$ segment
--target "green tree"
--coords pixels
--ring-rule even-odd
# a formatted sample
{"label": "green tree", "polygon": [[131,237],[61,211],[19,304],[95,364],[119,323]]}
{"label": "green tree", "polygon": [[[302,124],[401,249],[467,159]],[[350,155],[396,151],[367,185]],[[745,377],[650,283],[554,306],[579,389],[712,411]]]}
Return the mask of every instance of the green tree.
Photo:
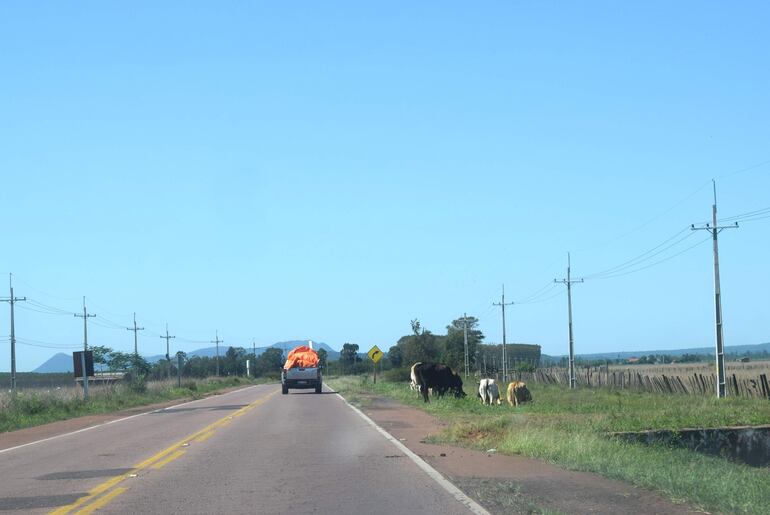
{"label": "green tree", "polygon": [[284,364],[285,360],[281,349],[271,347],[265,350],[257,359],[255,363],[255,373],[260,376],[271,375],[278,375]]}
{"label": "green tree", "polygon": [[133,360],[133,354],[125,353],[118,351],[112,351],[105,357],[107,365],[110,371],[126,371],[131,368]]}
{"label": "green tree", "polygon": [[320,366],[324,369],[326,369],[328,360],[328,353],[325,349],[321,348],[317,351]]}
{"label": "green tree", "polygon": [[403,350],[398,345],[394,345],[387,351],[387,356],[391,364],[395,368],[400,368],[403,364]]}
{"label": "green tree", "polygon": [[422,326],[418,319],[410,320],[411,329],[413,334],[400,338],[396,345],[400,348],[403,364],[407,366],[419,361],[426,362],[434,362],[439,361],[442,353],[442,347],[443,337],[438,337]]}
{"label": "green tree", "polygon": [[445,341],[444,351],[442,357],[442,361],[456,370],[464,370],[465,335],[464,325],[467,321],[469,367],[474,369],[476,352],[478,344],[482,342],[484,338],[483,334],[478,328],[478,319],[475,317],[467,317],[466,322],[461,318],[455,319],[447,327],[447,335]]}
{"label": "green tree", "polygon": [[90,350],[92,351],[93,355],[93,359],[94,365],[102,365],[97,369],[102,370],[108,365],[109,355],[113,353],[113,349],[109,348],[105,346],[90,346]]}
{"label": "green tree", "polygon": [[359,345],[350,343],[344,343],[340,355],[340,362],[347,365],[351,365],[360,360],[358,356]]}
{"label": "green tree", "polygon": [[243,375],[245,372],[246,350],[241,347],[234,347],[230,346],[225,354],[224,361],[222,364],[222,372],[226,375],[237,375],[235,376]]}

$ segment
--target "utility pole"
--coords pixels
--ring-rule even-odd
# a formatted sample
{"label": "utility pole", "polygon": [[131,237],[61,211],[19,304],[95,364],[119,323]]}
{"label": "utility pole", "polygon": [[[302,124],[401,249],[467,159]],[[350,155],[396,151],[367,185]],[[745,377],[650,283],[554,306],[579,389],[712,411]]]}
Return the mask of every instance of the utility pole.
{"label": "utility pole", "polygon": [[714,281],[715,307],[715,325],[717,384],[717,397],[722,398],[726,396],[723,332],[723,328],[720,279],[718,249],[718,235],[723,229],[738,228],[738,222],[733,225],[719,227],[717,224],[717,202],[715,181],[712,178],[714,202],[712,206],[712,225],[707,223],[702,227],[695,227],[695,224],[691,225],[691,230],[706,230],[712,235],[713,245]]}
{"label": "utility pole", "polygon": [[127,328],[127,330],[135,332],[134,333],[134,338],[135,348],[134,352],[135,358],[138,357],[138,343],[137,332],[145,329],[142,327],[137,327],[136,319],[136,315],[134,311],[133,316],[133,328]]}
{"label": "utility pole", "polygon": [[10,296],[6,298],[7,297],[0,298],[0,301],[9,302],[10,306],[10,312],[11,316],[10,329],[11,357],[11,390],[14,395],[16,392],[16,362],[15,345],[16,341],[15,336],[15,327],[14,304],[15,302],[26,301],[26,297],[20,298],[14,296],[12,282],[12,274],[9,274],[9,278]]}
{"label": "utility pole", "polygon": [[502,295],[500,303],[493,303],[494,306],[500,306],[502,310],[502,334],[503,338],[502,349],[503,375],[503,382],[507,384],[507,377],[506,354],[506,337],[505,314],[505,305],[514,305],[514,302],[506,303],[504,293],[504,283],[502,289]]}
{"label": "utility pole", "polygon": [[571,280],[571,270],[570,255],[568,251],[568,257],[567,278],[560,280],[554,279],[554,283],[561,283],[566,284],[568,297],[568,324],[569,346],[569,368],[570,388],[573,389],[576,387],[576,380],[574,368],[574,349],[573,330],[572,315],[571,292],[571,283],[582,283],[584,279]]}
{"label": "utility pole", "polygon": [[85,295],[83,298],[83,313],[82,315],[75,313],[73,317],[82,317],[84,322],[84,352],[82,364],[83,374],[83,387],[84,399],[88,400],[89,395],[88,384],[88,377],[85,364],[85,354],[88,350],[87,335],[87,319],[90,317],[95,317],[95,314],[88,314],[86,308]]}
{"label": "utility pole", "polygon": [[166,340],[166,344],[167,348],[166,352],[166,356],[168,364],[168,376],[170,380],[171,369],[171,365],[169,344],[169,340],[171,339],[175,339],[175,336],[169,336],[168,328],[168,324],[166,322],[166,334],[165,336],[161,335],[160,338],[162,338]]}
{"label": "utility pole", "polygon": [[468,343],[467,320],[467,313],[464,313],[463,321],[464,331],[464,359],[465,375],[466,381],[469,374],[469,366]]}
{"label": "utility pole", "polygon": [[219,363],[219,344],[224,342],[225,341],[219,339],[218,336],[218,329],[215,334],[216,334],[216,337],[214,341],[210,341],[210,343],[215,343],[216,345],[216,375],[218,378],[220,374]]}
{"label": "utility pole", "polygon": [[253,352],[254,362],[253,368],[254,372],[254,377],[256,377],[256,347],[255,338],[253,338],[252,341]]}

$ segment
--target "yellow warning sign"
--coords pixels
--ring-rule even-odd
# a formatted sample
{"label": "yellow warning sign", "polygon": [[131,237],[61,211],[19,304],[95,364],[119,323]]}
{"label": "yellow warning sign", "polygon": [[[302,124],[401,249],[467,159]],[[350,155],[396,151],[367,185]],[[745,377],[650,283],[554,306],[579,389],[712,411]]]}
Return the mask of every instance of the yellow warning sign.
{"label": "yellow warning sign", "polygon": [[383,356],[383,352],[375,345],[368,351],[367,355],[375,364],[379,362],[379,361]]}

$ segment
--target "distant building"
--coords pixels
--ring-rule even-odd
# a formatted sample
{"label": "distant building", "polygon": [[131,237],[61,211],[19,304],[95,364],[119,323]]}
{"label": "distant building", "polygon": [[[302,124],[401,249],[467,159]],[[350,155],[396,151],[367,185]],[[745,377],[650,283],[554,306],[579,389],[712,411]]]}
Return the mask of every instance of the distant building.
{"label": "distant building", "polygon": [[640,358],[635,357],[631,357],[626,360],[628,364],[636,364],[639,362]]}

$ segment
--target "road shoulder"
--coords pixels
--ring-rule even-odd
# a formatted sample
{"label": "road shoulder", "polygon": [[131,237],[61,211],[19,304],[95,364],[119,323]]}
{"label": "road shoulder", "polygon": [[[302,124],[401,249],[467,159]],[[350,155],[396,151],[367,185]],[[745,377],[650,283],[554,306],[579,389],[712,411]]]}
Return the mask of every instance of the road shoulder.
{"label": "road shoulder", "polygon": [[540,512],[591,513],[627,512],[639,514],[680,513],[695,513],[686,506],[674,503],[653,492],[591,473],[570,471],[535,460],[519,456],[509,456],[446,445],[428,444],[425,440],[430,434],[438,434],[446,428],[446,424],[420,410],[402,405],[392,399],[381,397],[369,397],[363,412],[375,422],[427,462],[453,483],[493,513],[536,513]]}

